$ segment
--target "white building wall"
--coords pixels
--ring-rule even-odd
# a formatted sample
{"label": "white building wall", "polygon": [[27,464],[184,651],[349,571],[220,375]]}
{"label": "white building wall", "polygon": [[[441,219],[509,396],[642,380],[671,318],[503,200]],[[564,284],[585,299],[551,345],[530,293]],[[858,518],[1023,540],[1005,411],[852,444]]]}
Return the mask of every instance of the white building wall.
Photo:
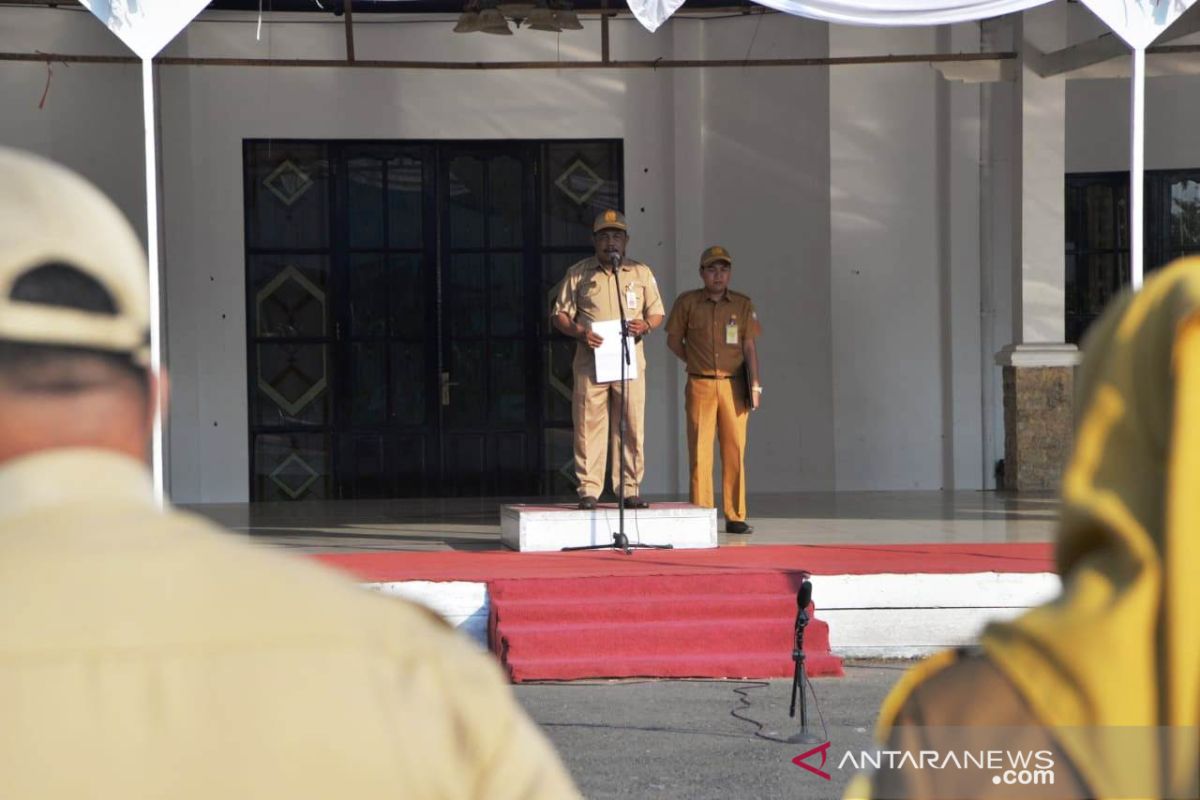
{"label": "white building wall", "polygon": [[[140,66],[135,65],[93,66],[55,64],[48,70],[44,63],[5,62],[0,68],[0,145],[26,149],[63,163],[101,186],[130,218],[136,229],[144,236],[145,222]],[[60,52],[105,55],[126,55],[122,45],[90,14],[81,9],[49,11],[42,9],[4,8],[0,10],[0,50],[7,52]]]}
{"label": "white building wall", "polygon": [[[755,297],[763,319],[764,407],[750,423],[750,491],[972,487],[983,485],[982,386],[978,211],[979,88],[944,84],[926,64],[877,67],[743,69],[465,72],[161,67],[163,203],[169,359],[175,387],[171,425],[171,493],[182,502],[244,500],[248,491],[241,141],[247,138],[494,138],[619,137],[625,141],[627,211],[635,231],[630,253],[654,265],[664,296],[698,285],[695,260],[703,246],[720,241],[736,254],[735,286]],[[37,149],[89,174],[143,228],[139,77],[136,66],[56,66],[46,111],[35,109],[46,79],[44,65],[6,65],[0,72],[0,142]],[[759,20],[674,21],[653,36],[626,19],[613,24],[613,58],[734,58],[971,49],[972,25],[940,39],[933,30],[884,31],[835,27],[778,16]],[[359,58],[508,60],[599,57],[599,25],[559,37],[524,31],[513,37],[451,36],[445,23],[400,26],[366,22],[355,27]],[[336,24],[265,24],[261,42],[248,21],[195,23],[171,48],[171,55],[341,58],[345,34]],[[651,339],[647,493],[686,490],[686,450],[682,440],[682,370],[659,340]],[[114,38],[82,12],[2,9],[0,47],[13,51],[120,52]]]}
{"label": "white building wall", "polygon": [[[1130,161],[1130,81],[1126,79],[1071,80],[1067,86],[1066,172],[1128,171]],[[1194,132],[1200,128],[1200,76],[1181,76],[1148,77],[1146,86],[1145,169],[1192,169],[1200,167],[1200,146]]]}
{"label": "white building wall", "polygon": [[[982,91],[979,85],[939,80],[937,89],[939,169],[940,329],[943,403],[943,489],[978,489],[988,487],[991,457],[986,453],[983,422],[988,404],[982,401],[986,394],[996,405],[1002,401],[997,391],[985,383],[991,364],[991,347],[983,345],[986,318],[982,312],[981,201],[981,125]],[[980,50],[980,29],[975,25],[946,27],[938,32],[938,52],[972,52]]]}
{"label": "white building wall", "polygon": [[[750,491],[775,492],[833,489],[833,378],[831,356],[832,323],[829,235],[829,68],[793,68],[712,68],[704,70],[703,153],[703,239],[682,253],[678,279],[682,289],[699,287],[698,260],[702,248],[714,243],[728,247],[735,259],[732,287],[752,296],[765,331],[758,350],[765,389],[761,409],[751,415],[747,460]],[[745,19],[707,25],[704,58],[717,59],[820,57],[827,55],[828,26],[782,15],[766,20]]]}
{"label": "white building wall", "polygon": [[[676,255],[674,263],[664,266],[671,274],[676,293],[690,287],[694,273],[690,268],[690,254],[705,246],[704,210],[706,201],[704,139],[702,128],[706,70],[678,70],[674,78],[674,95],[670,104],[674,137],[671,143],[673,157],[670,161],[674,211],[673,221]],[[675,445],[670,454],[675,492],[686,492],[688,484],[688,457],[685,414],[679,413],[675,420]],[[678,25],[672,23],[663,30],[673,35],[676,53],[687,52],[702,58],[705,51],[704,25]],[[682,395],[686,378],[681,362],[673,358],[667,372],[671,381],[667,402],[677,402]],[[669,309],[673,297],[665,299]]]}
{"label": "white building wall", "polygon": [[[1004,457],[1004,427],[1002,369],[994,361],[995,354],[1014,340],[1014,278],[1020,243],[1014,233],[1019,221],[1020,108],[1018,87],[1015,82],[1001,82],[981,85],[980,114],[979,240],[980,260],[981,372],[981,402],[985,426],[983,430],[984,488],[996,488],[994,464]],[[988,51],[1013,51],[1019,31],[1019,20],[1004,18],[981,23],[981,48]]]}
{"label": "white building wall", "polygon": [[[944,485],[942,439],[943,409],[939,290],[937,74],[923,63],[834,68],[830,75],[832,309],[836,488],[844,490],[877,489],[938,489]],[[938,42],[929,29],[888,31],[867,28],[831,27],[830,54],[834,57],[895,52],[933,52]]]}

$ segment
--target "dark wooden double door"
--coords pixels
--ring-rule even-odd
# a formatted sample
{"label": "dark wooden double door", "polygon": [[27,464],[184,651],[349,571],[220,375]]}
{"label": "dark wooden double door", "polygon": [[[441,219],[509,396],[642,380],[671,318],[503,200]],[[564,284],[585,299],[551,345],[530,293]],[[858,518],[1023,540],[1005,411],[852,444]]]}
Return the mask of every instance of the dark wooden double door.
{"label": "dark wooden double door", "polygon": [[599,207],[619,200],[620,156],[618,143],[461,142],[421,143],[282,142],[253,141],[245,144],[248,348],[250,378],[251,490],[253,499],[285,499],[528,495],[562,492],[563,427],[570,427],[562,390],[564,352],[547,325],[547,288],[570,262],[587,252],[586,223]]}

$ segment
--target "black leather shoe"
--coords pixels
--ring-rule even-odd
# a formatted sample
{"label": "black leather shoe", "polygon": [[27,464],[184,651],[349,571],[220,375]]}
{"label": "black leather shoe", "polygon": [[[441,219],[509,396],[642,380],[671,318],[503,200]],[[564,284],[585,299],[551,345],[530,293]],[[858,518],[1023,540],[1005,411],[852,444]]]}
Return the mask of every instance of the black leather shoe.
{"label": "black leather shoe", "polygon": [[597,497],[586,495],[579,498],[578,508],[582,510],[594,510],[597,506]]}
{"label": "black leather shoe", "polygon": [[753,527],[744,522],[736,521],[731,521],[726,524],[725,530],[728,534],[749,534],[753,532]]}
{"label": "black leather shoe", "polygon": [[630,509],[646,509],[650,507],[649,503],[641,499],[638,495],[625,497],[624,502],[625,508]]}

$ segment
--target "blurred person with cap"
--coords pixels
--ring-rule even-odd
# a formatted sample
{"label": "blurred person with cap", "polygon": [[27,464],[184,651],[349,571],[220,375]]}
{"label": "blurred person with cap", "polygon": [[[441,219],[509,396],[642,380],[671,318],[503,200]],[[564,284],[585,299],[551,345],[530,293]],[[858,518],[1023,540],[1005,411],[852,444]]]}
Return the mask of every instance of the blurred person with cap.
{"label": "blurred person with cap", "polygon": [[722,499],[727,533],[748,534],[753,531],[747,520],[744,459],[750,410],[759,408],[763,392],[755,343],[762,330],[751,298],[729,289],[733,258],[723,246],[711,246],[701,254],[699,271],[704,287],[682,293],[674,303],[667,325],[669,349],[685,363],[688,376],[685,392],[690,475],[690,502],[701,507],[714,507],[713,470],[714,434],[720,445],[722,468]]}
{"label": "blurred person with cap", "polygon": [[[601,212],[593,222],[593,243],[595,254],[572,265],[554,290],[551,314],[555,329],[577,341],[573,367],[574,383],[572,409],[575,463],[580,509],[594,509],[603,488],[606,459],[611,445],[611,476],[614,492],[623,484],[626,508],[648,508],[639,491],[644,475],[644,452],[645,360],[642,339],[663,322],[664,308],[654,275],[648,265],[625,257],[629,238],[627,221],[622,213],[611,209]],[[617,382],[599,383],[596,379],[594,350],[602,344],[603,338],[591,329],[594,322],[620,320],[623,306],[629,333],[636,338],[637,377],[627,381],[627,390]],[[626,424],[624,476],[620,476],[619,421],[623,414]]]}
{"label": "blurred person with cap", "polygon": [[0,148],[0,608],[0,797],[88,798],[343,797],[396,795],[418,798],[570,798],[578,795],[552,748],[515,702],[496,664],[430,613],[412,604],[373,594],[314,564],[250,545],[198,516],[157,507],[145,461],[161,380],[148,369],[147,262],[134,232],[111,202],[77,175],[32,155]]}
{"label": "blurred person with cap", "polygon": [[1160,270],[1137,292],[1120,295],[1093,325],[1084,341],[1084,359],[1077,373],[1077,408],[1074,449],[1061,482],[1063,505],[1054,555],[1062,584],[1059,596],[1010,622],[992,624],[983,631],[979,648],[944,652],[921,663],[902,678],[882,706],[877,737],[891,750],[948,752],[966,747],[1039,754],[1038,765],[1052,774],[1037,782],[1001,771],[898,768],[856,777],[846,797],[907,798],[923,797],[1194,798],[1200,796],[1200,562],[1200,266],[1200,258],[1188,258]]}

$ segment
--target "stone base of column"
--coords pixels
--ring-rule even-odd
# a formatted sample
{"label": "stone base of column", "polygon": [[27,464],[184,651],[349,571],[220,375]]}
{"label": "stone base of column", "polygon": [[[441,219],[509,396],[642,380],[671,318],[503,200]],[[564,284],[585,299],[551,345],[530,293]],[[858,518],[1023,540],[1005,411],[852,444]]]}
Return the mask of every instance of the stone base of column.
{"label": "stone base of column", "polygon": [[1065,344],[1009,345],[997,355],[997,363],[1003,367],[1003,389],[1005,444],[1003,489],[1028,492],[1057,490],[1072,446],[1074,419],[1074,372],[1081,355],[1075,345]]}

